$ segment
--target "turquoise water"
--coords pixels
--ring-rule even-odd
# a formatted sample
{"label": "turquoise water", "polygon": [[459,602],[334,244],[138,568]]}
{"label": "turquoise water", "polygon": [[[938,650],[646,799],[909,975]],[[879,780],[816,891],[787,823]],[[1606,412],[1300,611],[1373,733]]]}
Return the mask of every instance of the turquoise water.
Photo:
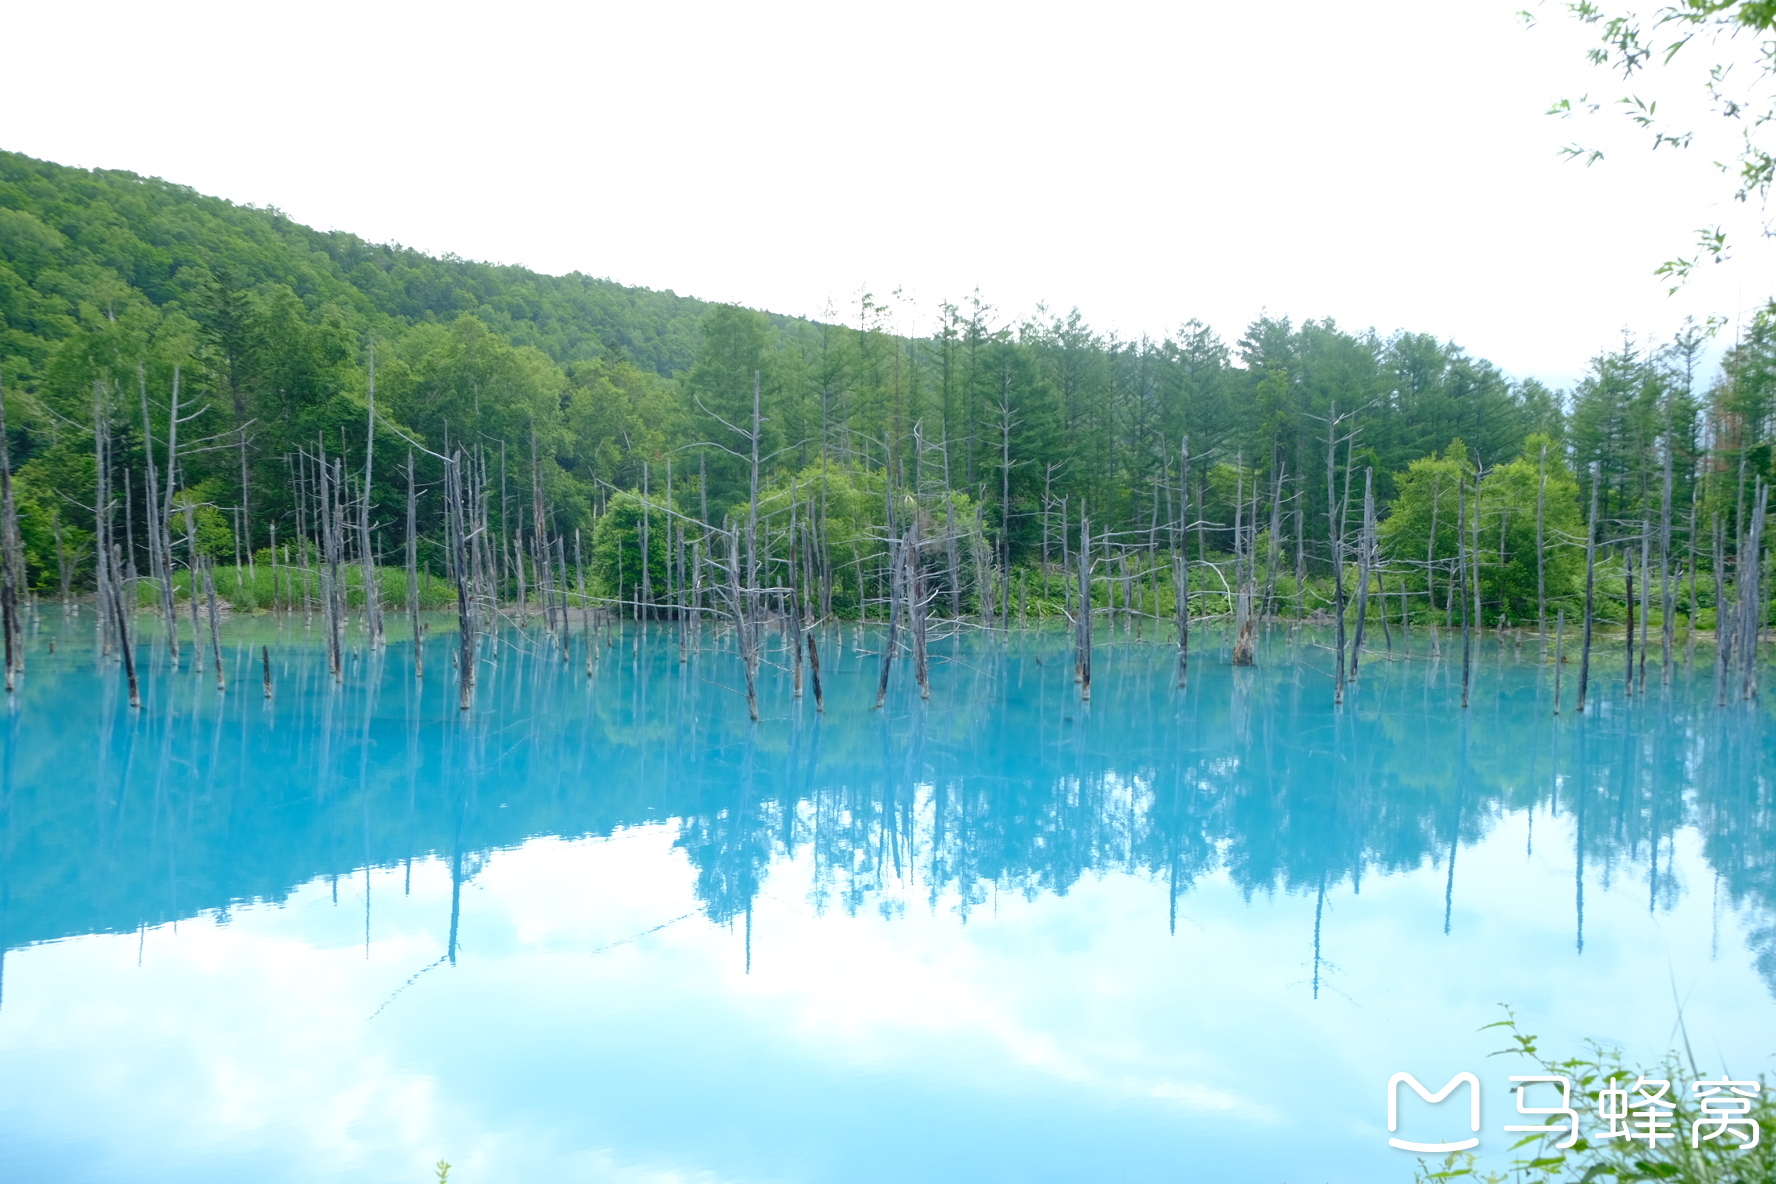
{"label": "turquoise water", "polygon": [[[1490,634],[1480,646],[1473,709],[1459,710],[1459,653],[1433,660],[1425,631],[1370,659],[1342,711],[1331,707],[1328,649],[1277,632],[1254,670],[1231,670],[1214,632],[1200,629],[1187,692],[1172,690],[1170,647],[1101,628],[1091,705],[1079,704],[1062,635],[967,636],[935,643],[930,703],[897,675],[887,709],[873,712],[879,631],[824,629],[825,715],[767,666],[759,725],[747,721],[736,660],[713,635],[683,666],[669,626],[601,648],[596,677],[512,633],[483,668],[474,712],[458,716],[445,638],[433,640],[427,682],[415,682],[409,644],[353,656],[335,688],[316,640],[298,624],[237,626],[228,691],[144,652],[144,710],[130,711],[116,669],[93,654],[91,624],[46,611],[32,636],[28,675],[0,725],[0,1179],[27,1181],[427,1181],[446,1158],[453,1182],[1408,1181],[1414,1156],[1387,1146],[1386,1080],[1404,1069],[1434,1088],[1461,1070],[1483,1080],[1483,1152],[1503,1155],[1513,1063],[1481,1027],[1504,1001],[1552,1048],[1600,1037],[1649,1057],[1673,1045],[1679,1013],[1703,1068],[1776,1069],[1776,852],[1771,731],[1765,707],[1714,708],[1707,649],[1673,689],[1625,699],[1620,650],[1601,656],[1590,714],[1552,716],[1549,675]],[[1401,1111],[1423,1138],[1466,1137],[1466,1115],[1413,1102]],[[270,644],[276,698],[260,694],[259,643]]]}

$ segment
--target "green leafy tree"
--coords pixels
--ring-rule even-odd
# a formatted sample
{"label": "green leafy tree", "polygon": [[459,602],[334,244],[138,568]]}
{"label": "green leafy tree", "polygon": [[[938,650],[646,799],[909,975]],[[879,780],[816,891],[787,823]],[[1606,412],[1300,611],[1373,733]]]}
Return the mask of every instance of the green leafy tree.
{"label": "green leafy tree", "polygon": [[619,493],[610,498],[594,529],[590,558],[593,576],[602,595],[632,598],[642,583],[642,563],[641,528],[644,512],[647,524],[647,566],[650,585],[656,597],[663,595],[668,586],[668,576],[675,522],[669,502],[657,497],[645,501],[635,494]]}

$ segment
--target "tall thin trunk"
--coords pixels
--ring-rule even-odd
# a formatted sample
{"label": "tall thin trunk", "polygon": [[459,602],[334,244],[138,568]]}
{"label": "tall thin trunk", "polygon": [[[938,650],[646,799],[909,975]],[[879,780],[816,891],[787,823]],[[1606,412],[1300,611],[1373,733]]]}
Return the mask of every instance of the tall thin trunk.
{"label": "tall thin trunk", "polygon": [[904,562],[902,541],[891,538],[889,542],[889,595],[888,628],[880,666],[878,694],[875,706],[878,710],[884,706],[888,690],[892,663],[896,652],[902,615],[902,591]]}
{"label": "tall thin trunk", "polygon": [[1650,648],[1651,590],[1650,568],[1651,524],[1643,520],[1643,526],[1641,542],[1640,583],[1641,588],[1640,603],[1641,626],[1640,651],[1637,675],[1637,689],[1642,694],[1645,689],[1647,656]]}
{"label": "tall thin trunk", "polygon": [[1624,602],[1626,615],[1624,691],[1625,697],[1632,697],[1635,690],[1635,644],[1636,616],[1634,563],[1628,546],[1624,545],[1621,556],[1624,564],[1625,588]]}
{"label": "tall thin trunk", "polygon": [[462,464],[464,455],[460,446],[454,457],[445,463],[446,518],[451,574],[456,586],[459,626],[458,658],[459,688],[459,711],[467,711],[472,707],[476,640],[475,614],[468,564],[469,556],[465,541],[466,526],[463,503]]}
{"label": "tall thin trunk", "polygon": [[[121,598],[113,598],[113,608],[120,649],[127,680],[130,707],[140,709],[141,701],[137,674],[129,628],[129,622],[134,612],[126,613]],[[113,567],[120,565],[121,560],[114,548],[113,555]],[[0,424],[1,432],[4,424]]]}
{"label": "tall thin trunk", "polygon": [[[1427,608],[1433,615],[1433,624],[1436,606],[1434,580],[1436,561],[1435,557],[1438,517],[1440,506],[1440,482],[1437,475],[1433,474],[1432,502],[1429,537],[1427,543],[1427,557],[1425,563],[1425,572],[1427,599]],[[1435,639],[1435,630],[1433,625],[1433,636]]]}
{"label": "tall thin trunk", "polygon": [[907,606],[912,644],[915,675],[922,699],[929,700],[930,692],[924,598],[923,566],[920,557],[920,539],[918,529],[918,515],[916,511],[909,522],[907,541],[903,545],[906,569],[903,591]]}
{"label": "tall thin trunk", "polygon": [[1372,568],[1374,508],[1372,468],[1366,467],[1363,518],[1360,534],[1358,566],[1359,581],[1356,599],[1355,628],[1350,658],[1350,682],[1358,681],[1361,657],[1365,637],[1369,590]]}
{"label": "tall thin trunk", "polygon": [[1334,608],[1336,643],[1334,704],[1343,704],[1346,675],[1345,596],[1342,577],[1344,544],[1342,516],[1339,512],[1336,493],[1336,426],[1338,422],[1335,402],[1328,413],[1327,510],[1330,555],[1334,580]]}
{"label": "tall thin trunk", "polygon": [[1082,511],[1080,526],[1080,545],[1078,549],[1079,579],[1079,600],[1077,662],[1082,701],[1089,702],[1091,695],[1092,657],[1092,631],[1093,617],[1091,583],[1091,548],[1088,517]]}
{"label": "tall thin trunk", "polygon": [[1469,706],[1473,647],[1473,623],[1470,617],[1470,599],[1468,594],[1469,570],[1467,555],[1467,530],[1468,518],[1466,498],[1466,479],[1465,474],[1458,481],[1457,557],[1459,576],[1456,588],[1460,601],[1463,648],[1461,692],[1461,705],[1465,709]]}
{"label": "tall thin trunk", "polygon": [[1733,640],[1732,613],[1726,592],[1724,534],[1724,528],[1717,515],[1714,521],[1713,560],[1716,657],[1717,704],[1725,706]]}
{"label": "tall thin trunk", "polygon": [[1689,586],[1687,605],[1688,610],[1685,653],[1686,671],[1693,666],[1694,649],[1696,636],[1695,616],[1697,611],[1697,593],[1698,563],[1696,539],[1699,516],[1699,505],[1700,481],[1692,483],[1692,504],[1687,539]]}
{"label": "tall thin trunk", "polygon": [[1189,654],[1189,601],[1190,587],[1187,548],[1183,543],[1189,525],[1188,500],[1189,442],[1187,434],[1181,440],[1181,465],[1179,531],[1178,550],[1174,557],[1175,606],[1178,628],[1178,665],[1177,686],[1179,690],[1185,689],[1187,682]]}
{"label": "tall thin trunk", "polygon": [[1660,543],[1660,590],[1662,610],[1662,627],[1661,678],[1663,686],[1669,686],[1672,680],[1675,633],[1675,589],[1671,574],[1673,468],[1668,399],[1668,424],[1666,437],[1661,508]]}
{"label": "tall thin trunk", "polygon": [[1595,563],[1598,520],[1598,476],[1594,466],[1592,477],[1590,511],[1587,523],[1585,604],[1577,704],[1577,711],[1582,714],[1586,710],[1589,678],[1589,668],[1594,629],[1595,591]]}
{"label": "tall thin trunk", "polygon": [[[756,369],[753,376],[753,401],[750,440],[750,479],[746,547],[746,598],[745,609],[748,620],[754,623],[754,641],[750,669],[756,672],[757,654],[756,634],[758,573],[758,552],[757,543],[759,508],[761,417],[761,374]],[[758,718],[755,710],[752,718]]]}
{"label": "tall thin trunk", "polygon": [[15,690],[15,674],[23,651],[18,602],[22,568],[16,523],[16,511],[10,471],[10,442],[5,421],[4,388],[0,382],[0,631],[4,637],[4,681],[7,692]]}
{"label": "tall thin trunk", "polygon": [[220,647],[218,605],[213,573],[214,565],[213,561],[206,561],[203,565],[202,572],[207,605],[211,639],[211,647],[218,692],[226,690],[225,666]]}
{"label": "tall thin trunk", "polygon": [[[727,535],[729,594],[735,609],[737,639],[743,662],[749,718],[755,723],[759,720],[756,683],[759,644],[756,618],[751,607],[751,580],[743,589],[739,554],[742,542],[739,527],[734,527]],[[752,557],[748,554],[748,567]]]}
{"label": "tall thin trunk", "polygon": [[1544,535],[1545,506],[1547,478],[1547,444],[1541,446],[1539,463],[1536,517],[1536,549],[1538,632],[1542,662],[1546,661],[1547,654],[1546,621],[1546,561]]}
{"label": "tall thin trunk", "polygon": [[1559,715],[1561,708],[1561,695],[1564,657],[1563,653],[1564,619],[1565,613],[1563,607],[1558,610],[1555,644],[1554,683],[1554,695],[1553,714]]}
{"label": "tall thin trunk", "polygon": [[384,630],[375,560],[370,534],[370,519],[373,484],[373,446],[376,424],[375,401],[375,354],[373,341],[368,354],[367,423],[364,472],[358,518],[358,530],[367,639],[370,649],[381,649],[385,643]]}
{"label": "tall thin trunk", "polygon": [[424,640],[421,626],[417,547],[417,499],[415,463],[412,450],[408,450],[408,487],[406,533],[406,561],[408,613],[413,637],[415,678],[424,681]]}
{"label": "tall thin trunk", "polygon": [[1738,580],[1742,610],[1742,621],[1739,631],[1743,640],[1740,645],[1742,674],[1741,697],[1747,700],[1756,699],[1758,692],[1758,667],[1760,638],[1766,610],[1762,589],[1762,553],[1770,487],[1759,479],[1757,483],[1751,527],[1738,560],[1739,568]]}

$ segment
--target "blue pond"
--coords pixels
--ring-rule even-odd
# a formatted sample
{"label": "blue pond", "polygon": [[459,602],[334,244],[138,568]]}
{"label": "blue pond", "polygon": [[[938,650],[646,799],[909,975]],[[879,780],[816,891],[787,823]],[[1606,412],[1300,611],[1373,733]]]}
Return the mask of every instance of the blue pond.
{"label": "blue pond", "polygon": [[[447,639],[434,636],[425,682],[414,679],[411,643],[353,654],[337,687],[302,621],[231,625],[228,690],[169,661],[146,620],[141,711],[130,710],[117,666],[94,653],[92,620],[46,609],[31,629],[28,671],[0,727],[0,1180],[41,1182],[429,1181],[448,1159],[452,1184],[560,1182],[1410,1181],[1414,1155],[1388,1146],[1387,1078],[1406,1070],[1433,1087],[1466,1070],[1483,1082],[1482,1153],[1502,1160],[1516,1120],[1494,1021],[1506,1002],[1551,1051],[1599,1038],[1651,1059],[1686,1037],[1705,1069],[1766,1072],[1776,1051],[1776,791],[1766,707],[1716,707],[1706,648],[1663,689],[1654,659],[1645,696],[1625,696],[1620,647],[1599,653],[1590,711],[1553,713],[1551,670],[1492,633],[1479,643],[1472,708],[1459,708],[1460,654],[1420,629],[1371,655],[1343,708],[1332,708],[1328,649],[1278,630],[1252,670],[1229,667],[1222,635],[1200,630],[1185,692],[1164,639],[1101,630],[1091,704],[1081,705],[1061,633],[972,634],[935,643],[929,703],[897,672],[886,709],[873,711],[881,632],[824,628],[825,714],[768,664],[758,725],[748,722],[736,657],[713,633],[682,662],[671,626],[606,635],[590,680],[578,636],[567,664],[533,630],[490,646],[470,713],[458,713]],[[1401,1118],[1433,1138],[1466,1136],[1468,1114],[1407,1099]],[[270,652],[276,696],[260,694],[260,644]]]}

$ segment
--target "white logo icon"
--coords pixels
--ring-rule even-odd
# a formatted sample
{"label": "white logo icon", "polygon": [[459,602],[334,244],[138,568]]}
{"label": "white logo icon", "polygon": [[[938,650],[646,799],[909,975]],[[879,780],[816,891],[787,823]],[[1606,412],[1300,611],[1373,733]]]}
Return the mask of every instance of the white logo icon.
{"label": "white logo icon", "polygon": [[[1409,1085],[1423,1099],[1432,1105],[1441,1102],[1463,1084],[1470,1086],[1470,1129],[1475,1132],[1480,1131],[1480,1083],[1474,1074],[1467,1072],[1459,1073],[1434,1094],[1409,1073],[1400,1072],[1393,1075],[1388,1081],[1388,1130],[1393,1133],[1398,1127],[1398,1088],[1401,1083]],[[1424,1143],[1395,1138],[1388,1139],[1390,1146],[1404,1150],[1431,1153],[1446,1153],[1465,1150],[1479,1146],[1478,1136],[1457,1142]]]}

